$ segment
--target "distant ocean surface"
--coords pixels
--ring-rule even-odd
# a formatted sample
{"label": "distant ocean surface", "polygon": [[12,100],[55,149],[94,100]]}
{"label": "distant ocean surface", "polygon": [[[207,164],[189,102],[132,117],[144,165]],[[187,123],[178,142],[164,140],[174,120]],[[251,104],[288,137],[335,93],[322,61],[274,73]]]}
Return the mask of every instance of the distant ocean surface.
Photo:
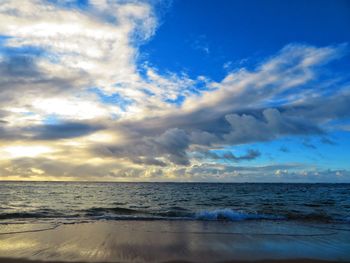
{"label": "distant ocean surface", "polygon": [[0,182],[0,223],[44,221],[63,223],[102,220],[197,220],[224,221],[261,220],[285,220],[335,222],[350,224],[350,184],[261,184],[239,183],[227,184],[205,183],[89,183],[67,182]]}

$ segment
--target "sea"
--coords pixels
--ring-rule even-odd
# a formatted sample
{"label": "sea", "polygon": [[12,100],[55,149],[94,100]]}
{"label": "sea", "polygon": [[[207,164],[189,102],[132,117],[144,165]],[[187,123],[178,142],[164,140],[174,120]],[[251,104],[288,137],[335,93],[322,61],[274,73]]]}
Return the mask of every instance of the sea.
{"label": "sea", "polygon": [[68,182],[0,182],[0,224],[35,222],[45,222],[66,223],[87,222],[103,220],[170,220],[229,221],[259,220],[332,222],[344,224],[350,224],[350,184],[316,184],[236,183],[124,183]]}

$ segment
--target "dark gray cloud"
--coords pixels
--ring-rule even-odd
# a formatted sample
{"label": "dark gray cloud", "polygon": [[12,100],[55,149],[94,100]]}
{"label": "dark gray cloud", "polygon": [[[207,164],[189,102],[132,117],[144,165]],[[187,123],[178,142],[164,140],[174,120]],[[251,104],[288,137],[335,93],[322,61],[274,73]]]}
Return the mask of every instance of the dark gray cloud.
{"label": "dark gray cloud", "polygon": [[[272,140],[284,136],[322,134],[323,130],[318,125],[318,123],[307,120],[302,117],[289,116],[284,112],[277,109],[264,109],[262,110],[247,111],[246,113],[222,114],[220,117],[214,118],[209,113],[207,121],[203,116],[193,116],[193,112],[186,116],[182,115],[174,121],[174,116],[167,117],[150,119],[134,122],[120,122],[116,129],[120,131],[128,137],[129,143],[125,145],[111,146],[110,150],[118,156],[131,156],[135,159],[136,156],[147,156],[156,157],[167,156],[168,160],[173,163],[186,165],[190,161],[186,152],[192,145],[196,145],[208,147],[223,147],[227,145],[235,145],[245,143],[251,143]],[[171,128],[172,125],[176,125],[182,129],[176,127]],[[193,119],[193,123],[188,121]]]}
{"label": "dark gray cloud", "polygon": [[190,164],[189,163],[186,152],[189,146],[190,141],[187,134],[183,130],[176,128],[165,131],[160,137],[155,139],[155,142],[159,151],[160,152],[168,155],[169,160],[174,163],[184,165]]}
{"label": "dark gray cloud", "polygon": [[136,164],[142,164],[155,166],[159,166],[164,167],[168,165],[164,162],[160,160],[154,158],[144,157],[131,157],[131,161]]}
{"label": "dark gray cloud", "polygon": [[308,139],[304,139],[302,142],[302,144],[304,147],[316,150],[318,148]]}
{"label": "dark gray cloud", "polygon": [[93,147],[93,151],[98,154],[128,159],[136,163],[148,163],[153,165],[164,166],[165,163],[155,159],[162,157],[175,164],[184,165],[190,164],[189,162],[186,150],[188,149],[190,141],[187,134],[181,129],[173,128],[175,129],[170,129],[163,133],[157,136],[148,137],[142,136],[129,138],[124,144]]}
{"label": "dark gray cloud", "polygon": [[337,145],[337,143],[329,138],[325,137],[322,137],[320,141],[322,142],[320,143],[331,145]]}
{"label": "dark gray cloud", "polygon": [[26,137],[22,130],[17,128],[11,127],[8,126],[8,122],[7,121],[3,121],[1,122],[0,123],[0,139],[5,140],[14,140],[25,139]]}
{"label": "dark gray cloud", "polygon": [[244,161],[248,161],[253,160],[261,156],[261,155],[260,151],[252,149],[249,149],[246,154],[240,155],[238,156],[234,154],[230,151],[226,151],[218,153],[212,151],[202,152],[204,153],[199,153],[199,158],[204,159],[223,160],[235,162]]}
{"label": "dark gray cloud", "polygon": [[98,124],[79,122],[61,122],[63,123],[40,125],[34,125],[26,127],[10,127],[4,123],[5,124],[0,123],[0,139],[23,140],[55,140],[80,137],[87,135],[105,128],[102,124]]}
{"label": "dark gray cloud", "polygon": [[228,152],[223,154],[223,157],[227,160],[239,161],[246,160],[253,160],[261,156],[261,155],[260,151],[252,149],[249,149],[246,154],[239,156],[234,155],[232,152]]}
{"label": "dark gray cloud", "polygon": [[40,76],[40,72],[37,67],[35,61],[35,56],[23,54],[16,54],[14,55],[8,55],[3,57],[5,58],[1,60],[0,67],[0,71],[3,77],[1,80],[2,85],[7,81],[21,80],[30,79],[35,79]]}
{"label": "dark gray cloud", "polygon": [[244,115],[234,114],[226,115],[226,120],[231,124],[232,129],[229,133],[224,135],[225,140],[233,144],[245,143],[271,140],[284,135],[296,135],[315,134],[322,133],[322,131],[318,126],[307,121],[302,118],[294,118],[285,115],[276,109],[264,109],[261,118],[257,118],[251,115],[242,114]]}
{"label": "dark gray cloud", "polygon": [[285,146],[281,146],[279,149],[279,151],[286,153],[290,152],[289,148]]}
{"label": "dark gray cloud", "polygon": [[73,91],[76,92],[83,89],[90,84],[86,77],[84,72],[74,73],[63,76],[56,74],[50,74],[38,66],[38,62],[41,55],[35,55],[28,53],[23,53],[15,48],[10,52],[5,52],[0,60],[0,102],[3,108],[6,106],[11,107],[20,107],[29,109],[32,107],[31,103],[33,99],[44,98],[51,98],[57,96],[62,96],[67,95],[71,96]]}
{"label": "dark gray cloud", "polygon": [[49,140],[60,139],[73,138],[83,136],[95,132],[104,128],[101,124],[91,124],[79,122],[64,122],[64,123],[41,125],[26,128],[25,130],[33,134],[31,139],[40,140]]}
{"label": "dark gray cloud", "polygon": [[285,113],[290,116],[302,118],[316,124],[321,125],[333,120],[338,120],[350,117],[349,104],[350,106],[350,86],[344,86],[338,91],[331,95],[325,96],[320,95],[306,100],[300,102],[285,106],[282,108]]}

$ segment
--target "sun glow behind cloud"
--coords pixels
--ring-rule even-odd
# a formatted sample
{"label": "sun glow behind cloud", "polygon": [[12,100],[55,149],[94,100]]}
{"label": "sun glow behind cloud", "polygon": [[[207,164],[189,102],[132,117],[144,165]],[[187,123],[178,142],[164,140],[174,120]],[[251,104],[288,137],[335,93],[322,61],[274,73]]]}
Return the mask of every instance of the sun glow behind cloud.
{"label": "sun glow behind cloud", "polygon": [[32,146],[24,145],[16,145],[12,146],[7,146],[0,149],[1,152],[2,150],[2,158],[11,158],[13,159],[23,157],[36,157],[44,155],[47,156],[48,154],[54,152],[52,151],[54,150],[49,147],[41,145],[30,145]]}
{"label": "sun glow behind cloud", "polygon": [[113,107],[108,108],[97,103],[91,102],[87,100],[76,98],[69,99],[65,98],[47,98],[43,99],[38,99],[33,101],[33,110],[41,112],[46,115],[53,114],[62,118],[83,120],[87,119],[91,119],[100,118],[108,116],[113,113]]}
{"label": "sun glow behind cloud", "polygon": [[1,155],[0,179],[21,179],[85,180],[216,181],[283,181],[324,179],[329,181],[343,179],[349,180],[349,173],[343,166],[329,170],[316,164],[290,162],[276,163],[266,158],[264,150],[251,149],[253,144],[276,141],[282,138],[299,137],[303,140],[309,136],[326,138],[328,133],[337,126],[332,123],[349,118],[350,91],[347,80],[327,73],[328,64],[347,56],[348,47],[343,43],[321,47],[303,44],[288,44],[275,54],[263,59],[252,68],[239,67],[228,71],[224,77],[214,80],[208,75],[190,76],[184,72],[162,72],[150,63],[140,62],[140,45],[155,36],[158,23],[157,11],[151,3],[143,1],[89,1],[86,8],[68,7],[59,2],[32,0],[24,2],[3,0],[0,5],[0,55],[0,149]]}

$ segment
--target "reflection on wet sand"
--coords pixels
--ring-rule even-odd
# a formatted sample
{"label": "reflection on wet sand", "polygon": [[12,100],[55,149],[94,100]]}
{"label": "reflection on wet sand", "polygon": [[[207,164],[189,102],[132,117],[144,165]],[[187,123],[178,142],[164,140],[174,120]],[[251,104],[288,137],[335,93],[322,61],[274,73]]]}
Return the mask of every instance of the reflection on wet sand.
{"label": "reflection on wet sand", "polygon": [[[24,258],[34,260],[102,262],[161,262],[172,261],[213,262],[242,260],[257,261],[266,259],[273,260],[299,260],[304,259],[346,261],[350,261],[350,241],[349,228],[328,224],[321,225],[281,222],[248,221],[231,223],[227,222],[171,221],[104,221],[106,222],[85,223],[61,225],[55,228],[49,228],[45,231],[37,225],[31,232],[27,229],[21,233],[13,234],[10,228],[4,229],[0,228],[0,255],[4,258]],[[0,262],[9,262],[4,259]]]}

